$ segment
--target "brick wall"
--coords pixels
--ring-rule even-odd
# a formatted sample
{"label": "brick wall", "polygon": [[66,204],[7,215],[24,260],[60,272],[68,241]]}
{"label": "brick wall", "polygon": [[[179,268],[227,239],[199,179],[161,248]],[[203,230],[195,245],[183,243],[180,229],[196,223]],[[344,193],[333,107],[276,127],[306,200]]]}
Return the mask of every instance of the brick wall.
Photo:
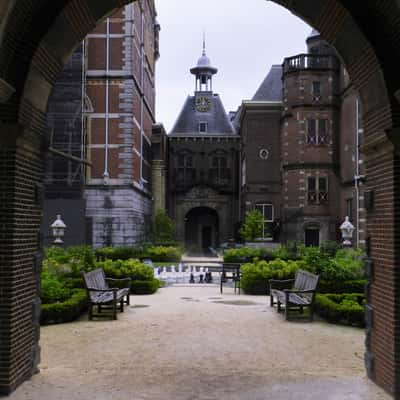
{"label": "brick wall", "polygon": [[[37,296],[40,278],[40,256],[37,252],[40,222],[39,199],[37,185],[42,169],[41,159],[33,144],[32,146],[27,139],[25,146],[20,143],[6,143],[0,142],[0,302],[0,393],[6,394],[31,375],[37,368],[39,353],[38,341],[39,337],[39,326],[40,302]],[[8,128],[8,132],[12,134],[12,129]]]}

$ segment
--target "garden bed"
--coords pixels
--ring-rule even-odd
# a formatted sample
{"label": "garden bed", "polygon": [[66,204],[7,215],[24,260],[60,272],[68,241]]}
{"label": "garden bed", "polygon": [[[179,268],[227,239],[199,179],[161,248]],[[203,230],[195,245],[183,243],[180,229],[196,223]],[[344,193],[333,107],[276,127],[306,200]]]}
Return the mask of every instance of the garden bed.
{"label": "garden bed", "polygon": [[347,325],[365,327],[365,298],[364,294],[354,293],[352,294],[317,294],[315,302],[315,312],[320,316],[330,322],[343,324]]}

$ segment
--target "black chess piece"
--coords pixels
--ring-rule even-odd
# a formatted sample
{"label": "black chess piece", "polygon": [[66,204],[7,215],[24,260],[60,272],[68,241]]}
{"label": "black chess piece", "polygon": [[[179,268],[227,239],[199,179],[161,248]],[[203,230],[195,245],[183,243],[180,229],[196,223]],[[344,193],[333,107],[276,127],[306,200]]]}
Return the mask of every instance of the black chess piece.
{"label": "black chess piece", "polygon": [[189,283],[194,284],[195,282],[193,273],[190,274],[190,279]]}
{"label": "black chess piece", "polygon": [[200,274],[199,277],[200,278],[199,283],[202,283],[200,284],[204,283],[204,278],[203,280],[204,276],[203,274]]}

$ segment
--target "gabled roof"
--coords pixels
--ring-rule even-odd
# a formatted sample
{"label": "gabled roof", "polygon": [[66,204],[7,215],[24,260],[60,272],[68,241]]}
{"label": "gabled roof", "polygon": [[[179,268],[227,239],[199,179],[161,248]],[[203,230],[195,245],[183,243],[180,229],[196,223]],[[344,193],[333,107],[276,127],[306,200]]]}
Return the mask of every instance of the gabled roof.
{"label": "gabled roof", "polygon": [[282,65],[273,65],[270,70],[268,74],[262,83],[253,97],[251,101],[282,101]]}
{"label": "gabled roof", "polygon": [[[228,136],[237,135],[237,134],[227,114],[220,98],[218,94],[213,94],[210,96],[211,102],[210,112],[200,112],[196,110],[195,103],[195,96],[188,96],[175,124],[170,133],[170,136]],[[199,133],[199,123],[203,122],[207,123],[207,133]]]}

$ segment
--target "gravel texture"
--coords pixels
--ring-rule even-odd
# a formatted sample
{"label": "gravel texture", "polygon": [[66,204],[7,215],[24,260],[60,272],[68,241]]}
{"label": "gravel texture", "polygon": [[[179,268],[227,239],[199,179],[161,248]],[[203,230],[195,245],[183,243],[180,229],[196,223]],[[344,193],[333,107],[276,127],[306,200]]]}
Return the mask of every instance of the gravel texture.
{"label": "gravel texture", "polygon": [[131,296],[131,307],[118,315],[118,321],[106,320],[88,321],[86,316],[74,323],[44,327],[41,331],[42,360],[40,373],[17,389],[8,399],[13,400],[188,400],[289,400],[293,399],[312,400],[388,400],[392,398],[365,378],[363,361],[364,345],[364,330],[332,325],[321,321],[307,322],[287,322],[268,305],[268,297],[233,295],[233,289],[224,289],[223,297],[219,295],[219,289],[216,285],[193,286],[168,286],[152,296]]}

